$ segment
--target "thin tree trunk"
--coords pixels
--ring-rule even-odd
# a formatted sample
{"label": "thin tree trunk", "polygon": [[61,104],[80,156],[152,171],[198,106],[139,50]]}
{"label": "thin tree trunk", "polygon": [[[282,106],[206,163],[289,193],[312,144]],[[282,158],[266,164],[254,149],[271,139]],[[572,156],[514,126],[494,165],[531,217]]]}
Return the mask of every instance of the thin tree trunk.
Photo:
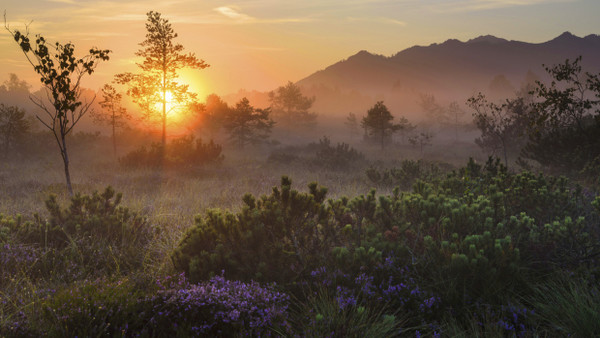
{"label": "thin tree trunk", "polygon": [[[166,96],[163,100],[163,107],[162,126],[162,144],[163,148],[166,148],[166,118],[167,120],[166,111]],[[164,95],[166,95],[166,92],[164,92]]]}
{"label": "thin tree trunk", "polygon": [[115,124],[113,120],[112,131],[112,139],[113,143],[114,157],[117,158],[117,148],[116,139]]}
{"label": "thin tree trunk", "polygon": [[66,140],[65,135],[61,135],[61,143],[62,141],[61,150],[61,154],[63,158],[63,161],[65,174],[67,189],[68,192],[71,197],[73,196],[73,192],[69,168],[69,159],[66,144]]}

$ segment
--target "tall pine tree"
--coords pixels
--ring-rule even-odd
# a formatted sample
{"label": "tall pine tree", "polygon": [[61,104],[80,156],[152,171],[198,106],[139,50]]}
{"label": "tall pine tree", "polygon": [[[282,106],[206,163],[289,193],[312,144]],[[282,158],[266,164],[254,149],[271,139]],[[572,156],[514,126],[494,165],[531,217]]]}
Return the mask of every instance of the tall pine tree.
{"label": "tall pine tree", "polygon": [[138,50],[135,55],[144,58],[143,62],[137,64],[142,73],[123,73],[116,76],[117,82],[128,85],[127,94],[139,105],[148,121],[157,117],[162,126],[162,147],[166,147],[166,132],[168,116],[179,104],[190,102],[196,99],[196,94],[188,91],[188,86],[177,82],[178,76],[177,71],[185,68],[202,69],[210,66],[203,61],[199,59],[192,53],[184,54],[182,45],[172,42],[178,36],[167,19],[161,18],[161,13],[151,11],[147,13],[148,19],[146,26],[147,31],[146,38],[140,45],[142,49]]}

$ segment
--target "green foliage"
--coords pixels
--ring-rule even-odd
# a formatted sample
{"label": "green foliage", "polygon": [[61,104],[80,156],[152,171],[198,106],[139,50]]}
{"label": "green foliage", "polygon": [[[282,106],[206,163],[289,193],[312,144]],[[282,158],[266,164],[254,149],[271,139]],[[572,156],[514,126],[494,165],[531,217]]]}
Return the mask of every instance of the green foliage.
{"label": "green foliage", "polygon": [[278,124],[288,129],[307,128],[314,126],[316,124],[317,114],[309,112],[315,100],[315,97],[307,97],[303,95],[299,86],[289,81],[285,86],[281,86],[276,90],[269,93],[270,107],[273,113],[273,117]]}
{"label": "green foliage", "polygon": [[14,222],[9,222],[10,228],[16,241],[39,247],[43,256],[36,264],[34,271],[41,273],[52,271],[57,274],[56,278],[79,278],[88,274],[95,275],[102,273],[124,273],[139,268],[145,259],[143,247],[155,236],[154,231],[143,217],[120,205],[121,201],[121,193],[117,194],[110,186],[101,193],[95,192],[91,195],[77,194],[71,198],[70,205],[64,208],[60,206],[55,195],[51,195],[45,202],[49,215],[47,220],[36,214],[34,222],[21,222],[19,218]]}
{"label": "green foliage", "polygon": [[597,284],[589,280],[581,279],[575,276],[571,277],[562,276],[542,284],[535,287],[531,300],[535,309],[537,309],[537,316],[547,329],[547,334],[552,335],[558,333],[565,336],[572,335],[578,337],[592,337],[600,335],[600,290]]}
{"label": "green foliage", "polygon": [[303,193],[291,189],[291,180],[283,176],[280,188],[274,187],[271,195],[257,199],[250,195],[243,196],[244,205],[242,211],[236,214],[215,210],[209,211],[205,217],[197,217],[195,226],[187,232],[173,256],[173,261],[176,267],[188,273],[192,281],[200,280],[227,270],[232,278],[244,280],[252,279],[262,281],[290,281],[299,276],[305,274],[325,259],[330,248],[328,244],[334,231],[326,220],[323,202],[327,190],[314,184],[309,185],[309,193]]}
{"label": "green foliage", "polygon": [[24,53],[28,61],[33,67],[46,91],[50,106],[46,104],[47,100],[32,96],[33,103],[45,112],[45,119],[38,116],[38,120],[53,133],[61,154],[64,166],[67,189],[70,195],[73,196],[69,168],[69,158],[67,148],[66,137],[80,119],[89,109],[92,102],[80,102],[81,90],[81,79],[85,74],[89,75],[93,73],[99,62],[108,60],[110,51],[91,48],[88,55],[81,58],[75,57],[75,48],[72,43],[62,44],[56,42],[54,46],[49,47],[44,37],[37,34],[35,41],[31,41],[27,31],[25,35],[18,31],[11,31],[7,26],[7,29]]}
{"label": "green foliage", "polygon": [[484,150],[490,152],[494,156],[497,152],[501,152],[506,166],[508,166],[508,154],[518,152],[524,144],[523,137],[526,131],[529,115],[530,108],[524,98],[521,97],[509,100],[499,105],[492,102],[488,102],[484,95],[480,93],[476,96],[469,98],[467,102],[468,106],[474,110],[473,116],[475,124],[481,132],[481,136],[474,141]]}
{"label": "green foliage", "polygon": [[145,308],[137,301],[145,295],[143,289],[133,281],[127,279],[115,281],[100,279],[95,281],[85,281],[74,283],[68,288],[60,290],[44,301],[41,305],[43,312],[43,322],[46,324],[44,330],[50,336],[84,336],[119,335],[126,336],[131,334],[127,327],[140,329],[145,323],[144,311],[152,311],[151,307]]}
{"label": "green foliage", "polygon": [[441,177],[443,172],[446,170],[443,165],[424,161],[425,160],[403,160],[398,167],[393,167],[388,169],[372,167],[368,168],[365,173],[370,182],[379,187],[399,187],[403,190],[410,189],[416,181],[418,179],[426,181],[431,181]]}
{"label": "green foliage", "polygon": [[[545,68],[553,80],[549,86],[538,81],[533,93],[537,101],[533,105],[528,132],[529,142],[521,153],[524,158],[536,161],[543,166],[557,173],[566,174],[577,174],[600,155],[600,141],[597,136],[600,132],[599,106],[600,102],[600,79],[598,75],[588,73],[582,74],[581,56],[573,61],[567,59],[564,63]],[[597,178],[592,173],[592,178]]]}
{"label": "green foliage", "polygon": [[41,322],[49,336],[112,336],[133,337],[137,336],[152,337],[175,336],[230,336],[253,335],[261,336],[270,332],[270,326],[276,325],[285,328],[286,324],[288,296],[269,287],[264,287],[255,282],[247,283],[226,280],[222,277],[216,277],[200,284],[191,284],[179,275],[174,278],[169,276],[155,281],[136,278],[126,278],[115,281],[102,279],[75,283],[70,287],[59,290],[45,299],[40,305],[44,312]]}
{"label": "green foliage", "polygon": [[292,328],[295,334],[305,337],[323,337],[327,336],[346,337],[388,337],[397,335],[403,323],[402,319],[395,315],[387,313],[387,309],[383,306],[378,308],[368,307],[358,305],[350,306],[340,309],[338,298],[325,290],[322,290],[300,302],[292,312]]}
{"label": "green foliage", "polygon": [[205,143],[200,139],[195,139],[194,135],[189,135],[178,138],[172,140],[165,150],[160,143],[152,143],[148,149],[144,146],[129,153],[120,159],[120,164],[129,168],[165,168],[182,168],[220,162],[224,157],[221,155],[222,147],[211,140],[209,143]]}
{"label": "green foliage", "polygon": [[28,132],[31,126],[31,121],[25,118],[25,111],[14,106],[5,106],[4,104],[0,104],[0,137],[2,138],[3,148],[3,157],[8,159],[10,150],[16,147],[16,143]]}
{"label": "green foliage", "polygon": [[230,140],[234,143],[242,150],[246,144],[255,144],[268,138],[274,123],[269,117],[270,109],[257,109],[250,105],[249,100],[245,97],[236,104],[235,109],[230,109],[224,117],[224,127],[230,135]]}
{"label": "green foliage", "polygon": [[367,111],[367,115],[361,120],[361,126],[365,129],[368,136],[375,142],[379,143],[382,149],[384,149],[385,144],[389,142],[393,133],[402,127],[399,125],[395,125],[391,122],[394,118],[391,114],[388,109],[383,103],[383,101],[378,101],[374,106]]}

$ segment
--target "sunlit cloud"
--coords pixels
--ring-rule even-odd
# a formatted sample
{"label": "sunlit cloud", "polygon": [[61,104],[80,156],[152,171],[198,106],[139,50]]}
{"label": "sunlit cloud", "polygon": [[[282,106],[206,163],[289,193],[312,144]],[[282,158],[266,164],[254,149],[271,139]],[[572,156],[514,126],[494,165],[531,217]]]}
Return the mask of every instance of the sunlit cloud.
{"label": "sunlit cloud", "polygon": [[[256,18],[241,12],[239,8],[235,6],[222,6],[213,9],[229,20],[229,23],[253,23],[259,24],[263,23],[301,23],[314,21],[314,19],[309,17],[291,18]],[[228,23],[228,22],[221,22],[224,23]]]}
{"label": "sunlit cloud", "polygon": [[362,22],[381,23],[395,25],[401,26],[405,26],[408,24],[405,22],[400,20],[384,17],[347,17],[347,21],[354,22]]}
{"label": "sunlit cloud", "polygon": [[255,19],[243,13],[239,12],[239,10],[238,9],[226,6],[221,6],[223,7],[218,7],[214,9],[217,12],[231,19],[242,22],[255,21]]}

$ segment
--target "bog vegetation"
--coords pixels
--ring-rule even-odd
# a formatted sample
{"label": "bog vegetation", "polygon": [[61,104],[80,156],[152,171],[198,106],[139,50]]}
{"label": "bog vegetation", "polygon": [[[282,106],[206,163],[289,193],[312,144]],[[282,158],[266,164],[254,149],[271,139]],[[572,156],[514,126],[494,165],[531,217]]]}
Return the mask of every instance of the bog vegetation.
{"label": "bog vegetation", "polygon": [[[231,106],[216,95],[186,104],[188,134],[166,138],[166,91],[176,87],[158,87],[158,107],[135,96],[134,101],[159,115],[158,133],[151,134],[125,112],[116,86],[106,86],[97,121],[110,125],[109,134],[71,131],[79,97],[77,91],[66,98],[71,108],[56,111],[57,122],[67,120],[68,132],[40,130],[23,108],[0,104],[0,191],[0,336],[286,336],[384,337],[457,336],[600,336],[600,195],[600,112],[600,81],[597,75],[584,73],[578,59],[547,67],[552,83],[539,82],[516,98],[494,103],[481,94],[464,101],[474,118],[468,122],[461,104],[454,102],[445,107],[426,94],[418,98],[429,121],[410,121],[378,100],[369,111],[348,114],[337,122],[343,133],[314,135],[321,114],[310,111],[315,98],[304,96],[300,87],[291,82],[270,93],[271,107],[257,108],[246,98]],[[0,87],[0,94],[26,89],[15,77]],[[201,68],[206,65],[192,55],[178,54],[182,47],[173,44],[173,58],[181,57]],[[167,23],[158,13],[149,12],[149,33]],[[64,187],[61,170],[73,167],[72,194]],[[126,82],[151,80],[139,74],[129,74]],[[20,48],[26,48],[27,38],[14,32]],[[465,142],[458,134],[474,130],[473,138]],[[72,46],[57,45],[58,51],[73,53]],[[174,82],[175,71],[162,74]],[[56,140],[62,157],[54,157]],[[177,36],[168,24],[171,39]]]}

